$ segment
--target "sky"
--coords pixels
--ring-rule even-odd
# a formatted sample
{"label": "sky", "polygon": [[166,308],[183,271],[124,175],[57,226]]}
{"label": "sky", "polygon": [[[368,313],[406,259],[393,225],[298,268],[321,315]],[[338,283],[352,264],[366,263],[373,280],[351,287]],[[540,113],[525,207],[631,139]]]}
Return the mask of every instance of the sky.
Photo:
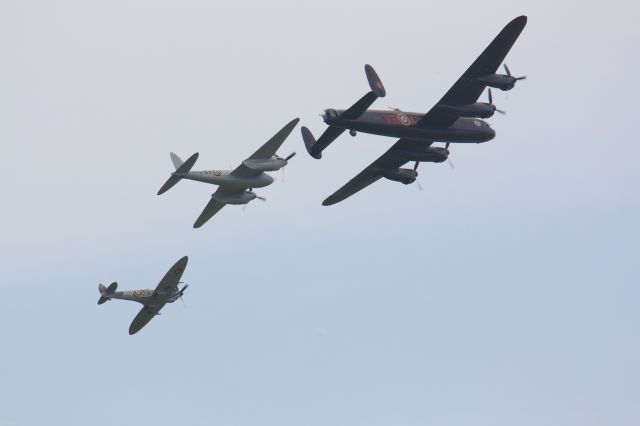
{"label": "sky", "polygon": [[[10,0],[0,4],[0,137],[4,162],[0,169],[2,282],[0,314],[0,426],[174,424],[237,426],[521,425],[632,426],[640,424],[640,322],[638,278],[640,215],[637,122],[640,5],[633,1],[530,1],[442,2],[408,1],[236,2],[223,5],[201,0],[58,1]],[[506,60],[514,74],[529,76],[508,93],[494,91],[494,102],[508,114],[488,119],[498,136],[489,143],[451,145],[452,169],[445,164],[422,164],[419,169],[422,188],[382,180],[340,204],[324,208],[320,202],[389,148],[394,140],[373,135],[341,136],[317,162],[306,154],[297,128],[278,154],[298,153],[272,186],[256,191],[268,201],[226,207],[200,230],[191,228],[215,187],[185,180],[161,197],[155,194],[172,170],[169,151],[184,157],[200,152],[195,169],[233,168],[295,116],[318,136],[325,126],[318,114],[328,107],[346,108],[368,90],[362,65],[372,63],[388,91],[373,107],[427,112],[509,20],[524,13],[530,19]],[[117,281],[121,289],[154,288],[172,263],[188,254],[186,303],[169,305],[136,336],[126,332],[140,305],[117,300],[97,307],[97,284]]]}

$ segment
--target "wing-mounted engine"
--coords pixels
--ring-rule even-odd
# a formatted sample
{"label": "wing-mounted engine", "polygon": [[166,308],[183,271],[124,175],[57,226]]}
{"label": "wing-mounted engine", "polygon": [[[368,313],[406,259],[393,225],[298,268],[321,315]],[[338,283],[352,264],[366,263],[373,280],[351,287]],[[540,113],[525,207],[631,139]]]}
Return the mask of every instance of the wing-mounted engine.
{"label": "wing-mounted engine", "polygon": [[277,155],[277,154],[270,158],[264,159],[248,159],[243,161],[243,164],[247,167],[253,170],[264,172],[271,171],[276,171],[284,167],[289,163],[287,162],[297,154],[294,151],[293,153],[284,158]]}
{"label": "wing-mounted engine", "polygon": [[395,169],[381,169],[377,171],[381,176],[385,178],[393,181],[400,182],[406,185],[413,183],[417,179],[418,173],[415,169],[399,168]]}
{"label": "wing-mounted engine", "polygon": [[491,89],[488,89],[488,102],[477,102],[472,104],[460,105],[456,105],[440,104],[435,106],[434,110],[442,114],[457,118],[460,117],[481,118],[485,119],[493,116],[495,112],[502,114],[506,113],[502,110],[498,109],[492,102],[492,94]]}
{"label": "wing-mounted engine", "polygon": [[425,162],[429,162],[440,163],[446,161],[449,155],[449,151],[447,148],[439,147],[430,147],[423,151],[416,151],[397,149],[396,148],[395,153],[408,161]]}
{"label": "wing-mounted engine", "polygon": [[515,85],[517,81],[526,79],[526,76],[514,77],[511,73],[507,65],[504,64],[506,74],[489,74],[478,77],[475,79],[489,87],[497,88],[504,91],[512,89]]}
{"label": "wing-mounted engine", "polygon": [[246,204],[255,199],[259,199],[263,201],[267,200],[263,197],[259,196],[252,191],[249,190],[236,193],[228,194],[221,194],[215,193],[211,196],[217,201],[224,204],[228,204],[237,205]]}

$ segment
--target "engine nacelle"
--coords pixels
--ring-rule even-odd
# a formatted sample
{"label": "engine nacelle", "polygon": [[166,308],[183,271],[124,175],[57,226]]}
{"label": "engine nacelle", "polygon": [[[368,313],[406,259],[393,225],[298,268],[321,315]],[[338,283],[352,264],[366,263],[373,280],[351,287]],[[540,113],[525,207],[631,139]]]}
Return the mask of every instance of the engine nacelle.
{"label": "engine nacelle", "polygon": [[248,159],[243,161],[243,164],[247,167],[253,170],[265,172],[270,171],[276,171],[288,164],[287,161],[281,158],[270,158],[268,159]]}
{"label": "engine nacelle", "polygon": [[406,185],[414,182],[418,175],[417,171],[411,169],[399,168],[397,169],[380,169],[378,173],[385,178],[393,181],[400,182]]}
{"label": "engine nacelle", "polygon": [[218,194],[211,195],[213,198],[218,201],[225,204],[230,204],[235,205],[246,204],[255,199],[257,196],[254,192],[250,191],[246,191],[238,193],[222,195]]}
{"label": "engine nacelle", "polygon": [[477,102],[476,103],[464,105],[450,105],[444,104],[436,106],[437,111],[454,117],[488,118],[492,117],[497,109],[493,104]]}
{"label": "engine nacelle", "polygon": [[396,150],[395,152],[404,158],[408,161],[429,162],[440,163],[446,161],[449,155],[448,149],[440,147],[430,147],[424,151],[414,151]]}
{"label": "engine nacelle", "polygon": [[518,78],[509,75],[499,74],[488,74],[475,79],[487,86],[499,89],[505,91],[510,90],[514,87],[516,82]]}

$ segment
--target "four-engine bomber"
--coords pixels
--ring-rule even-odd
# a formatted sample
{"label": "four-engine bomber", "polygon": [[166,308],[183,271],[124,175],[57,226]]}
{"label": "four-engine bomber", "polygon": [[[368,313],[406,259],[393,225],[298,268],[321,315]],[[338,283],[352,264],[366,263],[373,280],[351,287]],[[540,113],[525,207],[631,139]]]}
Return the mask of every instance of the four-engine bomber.
{"label": "four-engine bomber", "polygon": [[[314,159],[320,159],[324,150],[346,130],[354,137],[358,132],[400,138],[397,142],[382,156],[324,201],[322,205],[330,205],[342,201],[381,178],[385,178],[406,184],[415,182],[419,162],[444,162],[450,154],[449,143],[483,143],[495,138],[496,133],[484,119],[492,117],[496,112],[505,114],[494,105],[491,90],[488,88],[488,102],[477,102],[486,86],[510,91],[518,81],[527,77],[513,77],[508,67],[504,65],[506,74],[496,74],[500,65],[526,25],[526,15],[511,20],[442,98],[426,114],[405,112],[396,108],[389,111],[368,109],[377,98],[386,96],[386,90],[379,77],[371,65],[365,65],[365,73],[371,90],[346,110],[326,109],[322,115],[323,121],[329,126],[317,140],[306,126],[301,129],[303,141],[308,152]],[[417,162],[412,169],[400,169],[408,161]],[[435,142],[445,142],[445,148],[430,147]]]}

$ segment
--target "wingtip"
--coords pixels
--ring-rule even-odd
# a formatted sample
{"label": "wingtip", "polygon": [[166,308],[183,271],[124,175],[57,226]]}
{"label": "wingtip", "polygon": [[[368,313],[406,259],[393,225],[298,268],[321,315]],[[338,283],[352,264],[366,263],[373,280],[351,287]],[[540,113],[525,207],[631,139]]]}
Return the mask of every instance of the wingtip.
{"label": "wingtip", "polygon": [[518,24],[524,27],[526,24],[528,20],[528,18],[526,15],[522,15],[513,19],[511,22],[515,24]]}

